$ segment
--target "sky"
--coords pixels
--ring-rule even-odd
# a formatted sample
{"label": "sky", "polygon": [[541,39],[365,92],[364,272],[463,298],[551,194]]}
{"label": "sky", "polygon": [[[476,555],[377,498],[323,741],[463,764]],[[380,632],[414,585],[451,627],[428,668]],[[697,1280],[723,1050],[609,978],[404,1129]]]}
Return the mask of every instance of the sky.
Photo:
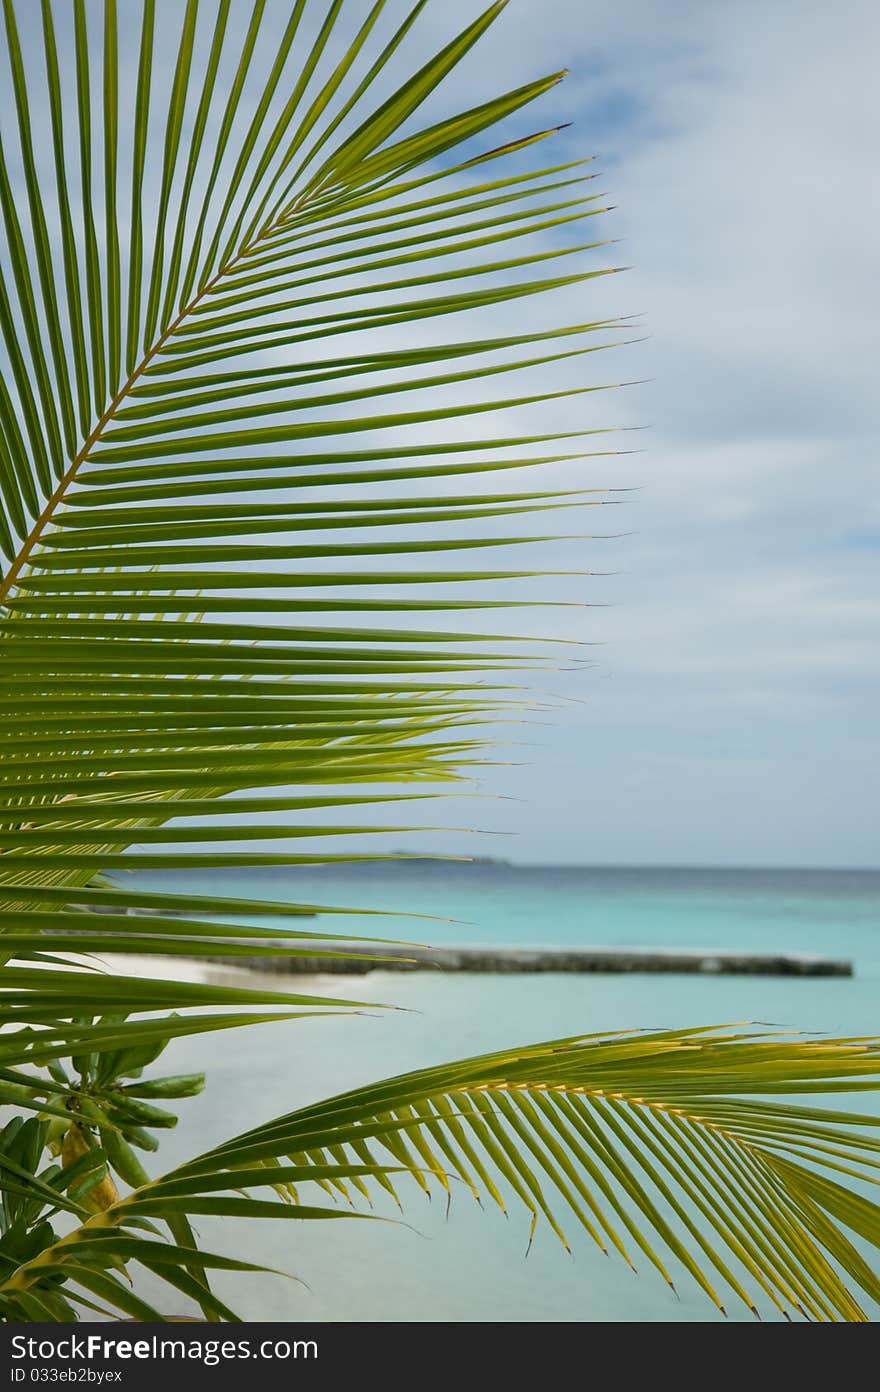
{"label": "sky", "polygon": [[[561,475],[566,486],[615,487],[620,506],[592,512],[569,530],[623,534],[603,541],[557,543],[545,563],[611,572],[600,577],[535,582],[540,598],[576,598],[596,608],[525,612],[514,628],[590,643],[565,670],[541,675],[539,724],[503,731],[502,766],[487,771],[482,791],[508,799],[447,809],[441,819],[499,831],[479,840],[439,830],[417,843],[425,849],[549,863],[880,867],[876,806],[880,507],[876,485],[878,332],[876,257],[880,197],[875,98],[880,9],[866,0],[679,1],[667,6],[640,0],[513,0],[490,34],[455,74],[441,100],[450,105],[566,67],[568,78],[543,99],[531,124],[571,124],[552,141],[552,161],[595,156],[595,184],[614,206],[589,236],[615,239],[588,263],[627,270],[548,297],[547,322],[636,315],[622,335],[639,341],[543,373],[549,387],[639,383],[539,408],[548,429],[625,427],[633,433],[611,437],[620,455],[573,464]],[[434,49],[474,16],[472,2],[429,3],[415,44]],[[506,308],[483,318],[484,331],[516,332],[532,309]],[[162,24],[159,45],[177,42]]]}
{"label": "sky", "polygon": [[554,108],[574,125],[559,138],[574,150],[596,153],[616,209],[608,218],[629,273],[604,284],[619,313],[641,313],[648,341],[622,351],[626,376],[652,379],[601,408],[645,429],[638,454],[613,461],[614,484],[640,490],[627,498],[620,538],[602,556],[618,574],[595,584],[609,607],[591,612],[594,667],[567,678],[562,690],[576,701],[541,734],[529,768],[510,771],[505,788],[528,801],[505,815],[515,835],[497,855],[550,862],[869,866],[880,864],[877,828],[880,507],[877,492],[878,222],[880,195],[873,58],[880,38],[880,10],[869,3],[678,3],[672,5],[545,0],[511,6],[493,35],[499,64],[515,77],[530,64],[570,68],[570,77],[553,94]]}

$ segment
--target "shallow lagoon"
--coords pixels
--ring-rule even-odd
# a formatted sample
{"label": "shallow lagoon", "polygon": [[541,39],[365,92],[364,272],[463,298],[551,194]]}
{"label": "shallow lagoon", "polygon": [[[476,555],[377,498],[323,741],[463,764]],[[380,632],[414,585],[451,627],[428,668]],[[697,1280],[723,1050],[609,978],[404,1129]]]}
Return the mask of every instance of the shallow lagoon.
{"label": "shallow lagoon", "polygon": [[[181,1103],[182,1125],[162,1143],[166,1164],[313,1099],[397,1072],[498,1047],[595,1030],[759,1020],[806,1031],[857,1033],[880,1029],[880,875],[529,870],[490,866],[420,867],[311,872],[281,881],[276,873],[259,886],[264,895],[440,912],[470,922],[430,926],[432,940],[710,947],[822,952],[854,958],[854,979],[638,976],[493,976],[372,973],[367,977],[314,980],[315,989],[403,1008],[350,1017],[263,1026],[242,1034],[185,1041],[168,1050],[173,1071],[208,1068],[210,1084],[203,1096]],[[572,1232],[574,1257],[567,1256],[549,1230],[540,1228],[527,1260],[528,1216],[513,1208],[509,1220],[488,1207],[482,1213],[464,1191],[456,1196],[448,1218],[441,1200],[429,1204],[412,1184],[405,1223],[355,1220],[322,1224],[202,1222],[204,1243],[297,1274],[308,1288],[277,1277],[217,1278],[216,1285],[245,1318],[342,1320],[533,1321],[691,1321],[717,1318],[708,1301],[682,1277],[678,1300],[649,1269],[635,1277],[617,1257],[605,1258],[585,1235]],[[230,873],[214,891],[248,893],[252,887]],[[382,933],[427,937],[399,919],[382,927]],[[752,1319],[729,1303],[731,1318]],[[290,978],[291,988],[304,989],[304,978]]]}

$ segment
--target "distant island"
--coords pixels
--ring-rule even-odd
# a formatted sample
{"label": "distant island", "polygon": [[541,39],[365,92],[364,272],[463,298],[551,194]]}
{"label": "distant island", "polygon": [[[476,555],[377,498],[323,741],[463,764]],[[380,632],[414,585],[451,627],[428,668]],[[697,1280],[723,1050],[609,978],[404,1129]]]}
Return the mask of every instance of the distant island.
{"label": "distant island", "polygon": [[420,851],[414,851],[404,848],[395,848],[390,855],[401,860],[392,860],[391,863],[399,863],[412,860],[425,861],[440,865],[451,863],[457,865],[470,865],[493,866],[505,868],[517,868],[516,864],[506,859],[487,856],[447,856],[426,854]]}

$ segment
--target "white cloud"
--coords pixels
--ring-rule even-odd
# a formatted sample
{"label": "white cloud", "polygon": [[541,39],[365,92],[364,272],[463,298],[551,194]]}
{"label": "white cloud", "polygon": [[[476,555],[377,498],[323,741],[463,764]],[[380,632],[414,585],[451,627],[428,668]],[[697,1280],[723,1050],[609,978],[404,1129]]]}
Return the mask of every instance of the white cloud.
{"label": "white cloud", "polygon": [[651,376],[653,382],[600,407],[631,423],[651,422],[645,453],[614,462],[613,481],[638,485],[622,524],[637,531],[604,554],[627,573],[600,584],[612,607],[588,612],[589,633],[608,642],[593,653],[599,668],[560,680],[561,689],[580,698],[529,773],[510,778],[532,803],[516,813],[522,856],[563,860],[876,864],[874,778],[878,749],[874,703],[880,673],[876,397],[878,334],[876,255],[880,185],[873,132],[880,11],[868,4],[598,4],[550,0],[512,5],[503,19],[508,72],[567,63],[573,74],[546,104],[576,124],[559,139],[573,152],[601,150],[616,211],[611,218],[633,272],[590,289],[590,303],[608,312],[644,311],[652,339],[625,352],[627,376]]}

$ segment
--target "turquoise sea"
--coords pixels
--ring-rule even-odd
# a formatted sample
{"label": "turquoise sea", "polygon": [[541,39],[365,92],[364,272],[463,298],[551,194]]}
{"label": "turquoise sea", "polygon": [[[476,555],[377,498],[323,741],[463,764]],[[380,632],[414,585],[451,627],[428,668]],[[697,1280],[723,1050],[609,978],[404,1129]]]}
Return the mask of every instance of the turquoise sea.
{"label": "turquoise sea", "polygon": [[[853,979],[686,976],[513,976],[371,973],[368,977],[324,979],[320,988],[402,1008],[392,1011],[266,1026],[239,1034],[182,1042],[168,1051],[169,1071],[208,1068],[210,1084],[203,1096],[181,1104],[182,1124],[162,1145],[168,1163],[303,1103],[393,1073],[498,1047],[605,1029],[691,1025],[756,1020],[806,1032],[880,1033],[880,872],[850,871],[572,868],[417,862],[312,869],[161,877],[167,887],[424,913],[456,921],[421,923],[402,918],[341,920],[351,930],[432,942],[701,948],[804,952],[849,957],[856,967]],[[268,1276],[217,1282],[245,1318],[340,1320],[529,1321],[697,1321],[717,1318],[706,1299],[682,1278],[677,1300],[650,1271],[634,1276],[618,1258],[605,1258],[584,1234],[576,1234],[572,1258],[541,1228],[526,1259],[528,1219],[514,1209],[508,1219],[487,1207],[482,1213],[463,1192],[446,1215],[442,1203],[428,1203],[413,1187],[404,1222],[202,1224],[204,1242],[294,1273],[308,1285]],[[731,1307],[733,1319],[752,1317]],[[391,1207],[380,1217],[400,1217]]]}

